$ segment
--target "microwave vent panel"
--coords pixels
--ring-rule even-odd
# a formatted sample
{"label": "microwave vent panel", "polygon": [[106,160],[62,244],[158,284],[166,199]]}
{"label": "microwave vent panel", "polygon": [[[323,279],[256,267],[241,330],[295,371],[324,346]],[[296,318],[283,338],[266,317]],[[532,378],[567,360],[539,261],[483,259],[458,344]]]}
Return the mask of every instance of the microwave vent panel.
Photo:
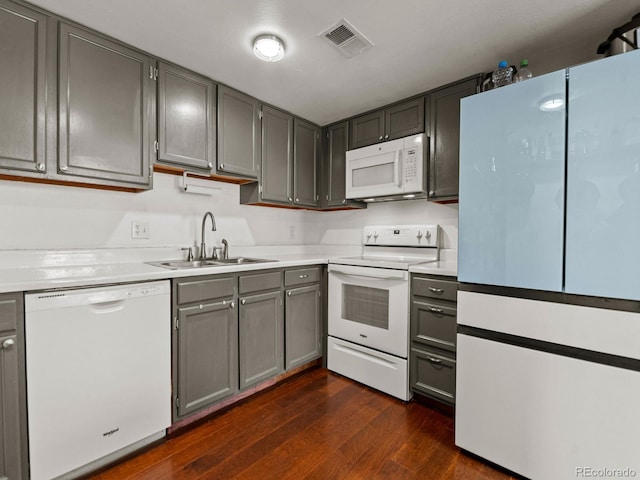
{"label": "microwave vent panel", "polygon": [[341,54],[348,58],[353,57],[363,52],[373,46],[373,43],[369,40],[346,20],[342,20],[317,36],[324,37],[324,39],[339,50]]}

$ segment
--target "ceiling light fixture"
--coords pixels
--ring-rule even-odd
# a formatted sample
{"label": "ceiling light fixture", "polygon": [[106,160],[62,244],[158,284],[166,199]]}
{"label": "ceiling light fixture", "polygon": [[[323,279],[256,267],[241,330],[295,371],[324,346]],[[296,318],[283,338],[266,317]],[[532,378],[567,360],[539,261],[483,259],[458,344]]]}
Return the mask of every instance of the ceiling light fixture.
{"label": "ceiling light fixture", "polygon": [[563,108],[565,104],[564,99],[560,97],[551,97],[542,101],[539,107],[540,110],[544,112],[551,112],[559,110]]}
{"label": "ceiling light fixture", "polygon": [[284,56],[284,43],[279,37],[269,34],[261,35],[255,38],[253,52],[259,59],[270,62],[275,62],[281,60]]}

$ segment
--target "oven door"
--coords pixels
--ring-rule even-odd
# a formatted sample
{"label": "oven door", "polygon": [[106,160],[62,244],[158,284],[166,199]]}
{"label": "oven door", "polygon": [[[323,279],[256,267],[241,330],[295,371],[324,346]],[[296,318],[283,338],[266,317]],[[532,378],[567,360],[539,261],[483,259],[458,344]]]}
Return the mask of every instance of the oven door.
{"label": "oven door", "polygon": [[408,271],[332,264],[329,267],[328,320],[328,335],[404,358],[406,358],[408,349],[409,295]]}

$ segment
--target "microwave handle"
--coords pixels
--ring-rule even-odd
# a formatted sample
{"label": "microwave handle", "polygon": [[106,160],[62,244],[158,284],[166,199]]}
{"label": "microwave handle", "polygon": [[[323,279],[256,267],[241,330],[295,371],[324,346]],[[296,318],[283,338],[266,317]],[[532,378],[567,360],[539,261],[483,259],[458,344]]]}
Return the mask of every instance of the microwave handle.
{"label": "microwave handle", "polygon": [[394,165],[395,183],[397,187],[401,187],[402,185],[402,178],[400,174],[400,170],[401,162],[400,163],[401,155],[401,151],[397,150],[395,153]]}

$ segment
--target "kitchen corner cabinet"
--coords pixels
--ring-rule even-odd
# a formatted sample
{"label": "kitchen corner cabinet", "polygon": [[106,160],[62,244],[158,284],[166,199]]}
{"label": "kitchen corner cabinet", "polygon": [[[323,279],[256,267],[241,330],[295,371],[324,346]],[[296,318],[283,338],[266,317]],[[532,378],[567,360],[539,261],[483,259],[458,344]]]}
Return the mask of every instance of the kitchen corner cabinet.
{"label": "kitchen corner cabinet", "polygon": [[322,302],[320,281],[321,277],[320,267],[312,267],[285,271],[285,360],[287,370],[294,368],[321,357],[322,353]]}
{"label": "kitchen corner cabinet", "polygon": [[458,195],[460,129],[460,99],[478,93],[482,78],[480,74],[448,85],[428,93],[426,101],[429,120],[428,124],[429,148],[428,179],[429,184],[428,199],[437,201],[457,199]]}
{"label": "kitchen corner cabinet", "polygon": [[238,391],[238,329],[236,303],[236,276],[201,277],[173,280],[175,302],[174,311],[173,360],[174,384],[174,420],[182,418],[233,394]]}
{"label": "kitchen corner cabinet", "polygon": [[294,154],[293,173],[293,201],[296,206],[318,207],[317,180],[317,166],[320,148],[320,128],[308,122],[295,118],[294,121],[294,135],[293,150]]}
{"label": "kitchen corner cabinet", "polygon": [[262,106],[262,132],[261,139],[262,145],[261,172],[260,180],[261,188],[261,202],[291,203],[292,199],[291,185],[292,181],[293,161],[292,143],[293,139],[293,117],[289,114],[267,106]]}
{"label": "kitchen corner cabinet", "polygon": [[0,478],[12,480],[19,480],[23,478],[28,478],[27,445],[26,401],[23,295],[19,294],[0,294],[0,401],[2,405],[0,412]]}
{"label": "kitchen corner cabinet", "polygon": [[216,159],[216,86],[211,80],[177,66],[159,62],[158,67],[158,146],[157,161],[187,169],[209,173],[213,170]]}
{"label": "kitchen corner cabinet", "polygon": [[449,404],[455,404],[457,310],[456,306],[457,282],[449,278],[412,274],[410,328],[411,349],[410,354],[410,379],[411,389],[415,392]]}
{"label": "kitchen corner cabinet", "polygon": [[219,175],[236,176],[247,178],[258,179],[258,171],[261,154],[261,106],[258,100],[242,93],[222,85],[218,85],[218,133],[217,138],[218,142],[217,171]]}
{"label": "kitchen corner cabinet", "polygon": [[324,160],[320,165],[319,171],[320,185],[320,198],[319,205],[322,209],[339,208],[366,208],[366,203],[346,199],[346,152],[348,148],[349,128],[349,122],[345,121],[338,124],[332,125],[323,129],[322,135]]}
{"label": "kitchen corner cabinet", "polygon": [[268,271],[239,276],[239,378],[240,388],[244,389],[281,373],[284,369],[283,345],[284,341],[284,323],[281,288],[282,284],[282,271]]}
{"label": "kitchen corner cabinet", "polygon": [[382,109],[353,118],[349,122],[350,127],[349,138],[349,149],[354,149],[423,132],[425,131],[425,98],[421,96],[413,99],[394,104]]}
{"label": "kitchen corner cabinet", "polygon": [[0,128],[0,168],[4,174],[37,177],[44,177],[48,169],[48,159],[55,161],[55,128],[51,131],[47,132],[47,122],[55,127],[56,119],[55,89],[56,84],[55,71],[55,22],[49,20],[45,15],[18,4],[4,0],[0,0],[0,66]]}
{"label": "kitchen corner cabinet", "polygon": [[144,54],[101,36],[71,25],[59,23],[59,134],[58,138],[59,156],[58,173],[67,180],[146,189],[151,187],[150,162],[155,137],[155,110],[156,86],[153,60]]}

